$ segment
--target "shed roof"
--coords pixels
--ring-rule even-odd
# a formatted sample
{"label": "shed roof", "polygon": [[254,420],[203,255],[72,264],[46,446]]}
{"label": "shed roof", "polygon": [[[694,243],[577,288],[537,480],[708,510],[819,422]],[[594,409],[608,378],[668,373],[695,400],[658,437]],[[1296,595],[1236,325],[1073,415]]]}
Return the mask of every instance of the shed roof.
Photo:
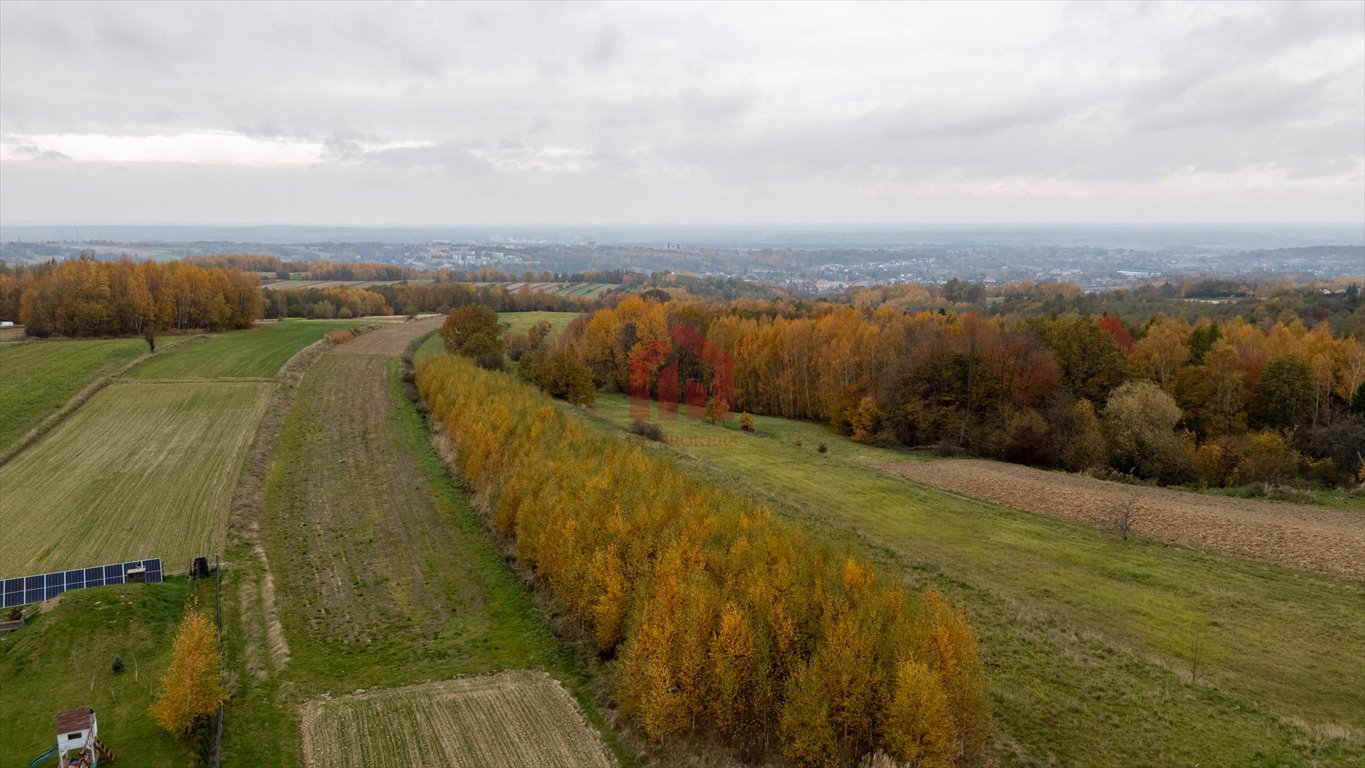
{"label": "shed roof", "polygon": [[60,711],[56,716],[58,734],[69,733],[90,728],[93,715],[93,709],[87,706]]}

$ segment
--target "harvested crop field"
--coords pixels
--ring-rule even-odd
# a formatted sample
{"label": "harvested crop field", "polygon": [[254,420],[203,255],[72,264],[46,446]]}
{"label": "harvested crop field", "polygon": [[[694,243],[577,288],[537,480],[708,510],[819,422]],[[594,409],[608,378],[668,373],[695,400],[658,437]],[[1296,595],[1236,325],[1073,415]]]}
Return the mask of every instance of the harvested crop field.
{"label": "harvested crop field", "polygon": [[306,767],[407,768],[418,765],[565,768],[609,768],[615,764],[597,734],[586,724],[574,700],[560,684],[544,672],[514,670],[493,675],[435,682],[331,698],[326,696],[306,703],[300,716],[304,762]]}
{"label": "harvested crop field", "polygon": [[334,354],[351,355],[400,355],[408,344],[428,333],[439,329],[446,318],[438,315],[410,321],[386,324],[375,330],[356,337],[334,348]]}
{"label": "harvested crop field", "polygon": [[195,556],[216,554],[223,546],[231,492],[268,399],[270,384],[246,382],[238,383],[114,384],[103,390],[56,429],[0,469],[0,577],[146,557],[163,557],[167,571],[178,572]]}
{"label": "harvested crop field", "polygon": [[1021,510],[1101,528],[1115,528],[1120,509],[1131,503],[1131,535],[1198,550],[1238,557],[1365,581],[1365,513],[1306,505],[1202,495],[1167,489],[1128,485],[1094,478],[984,460],[961,459],[930,462],[873,462],[878,468],[919,483]]}

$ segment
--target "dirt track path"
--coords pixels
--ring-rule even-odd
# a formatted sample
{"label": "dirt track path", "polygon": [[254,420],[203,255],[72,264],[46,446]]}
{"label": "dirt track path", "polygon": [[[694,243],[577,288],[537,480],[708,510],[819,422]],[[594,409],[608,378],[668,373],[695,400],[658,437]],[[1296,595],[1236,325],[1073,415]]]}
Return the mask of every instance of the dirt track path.
{"label": "dirt track path", "polygon": [[919,483],[1017,509],[1101,528],[1113,529],[1120,505],[1133,501],[1132,535],[1193,549],[1244,558],[1358,580],[1365,580],[1365,513],[1305,505],[1201,495],[1181,491],[1128,485],[1082,476],[984,460],[965,459],[936,461],[875,462],[874,467]]}
{"label": "dirt track path", "polygon": [[437,315],[399,323],[385,324],[370,333],[366,333],[335,347],[331,350],[333,354],[346,355],[364,354],[394,356],[402,354],[408,344],[427,333],[440,328],[445,318]]}

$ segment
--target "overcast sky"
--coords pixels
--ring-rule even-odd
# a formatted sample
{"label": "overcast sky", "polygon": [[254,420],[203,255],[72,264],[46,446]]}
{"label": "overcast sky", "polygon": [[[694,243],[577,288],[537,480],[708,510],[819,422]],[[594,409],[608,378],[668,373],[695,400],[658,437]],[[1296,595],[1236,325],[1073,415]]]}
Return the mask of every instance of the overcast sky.
{"label": "overcast sky", "polygon": [[1365,221],[1365,3],[1053,4],[451,4],[31,4],[0,2],[0,219],[7,223],[584,224],[846,222]]}

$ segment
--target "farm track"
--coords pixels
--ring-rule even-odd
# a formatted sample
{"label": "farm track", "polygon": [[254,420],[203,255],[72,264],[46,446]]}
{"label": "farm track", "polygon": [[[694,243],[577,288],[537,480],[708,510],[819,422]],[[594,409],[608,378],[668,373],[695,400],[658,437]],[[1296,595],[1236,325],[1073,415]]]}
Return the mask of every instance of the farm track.
{"label": "farm track", "polygon": [[393,356],[401,354],[411,342],[432,331],[439,329],[444,321],[444,317],[437,316],[422,318],[397,324],[387,325],[349,340],[331,350],[333,354],[346,355],[360,355],[364,354]]}
{"label": "farm track", "polygon": [[[413,702],[430,712],[431,724],[403,698],[432,680],[452,680],[463,691],[467,675],[546,669],[580,696],[582,682],[564,668],[561,649],[519,581],[502,560],[429,445],[427,427],[405,397],[399,356],[416,340],[441,326],[443,316],[392,324],[335,345],[325,341],[287,364],[233,507],[239,542],[231,551],[246,567],[236,568],[228,635],[229,663],[238,684],[226,716],[239,725],[225,736],[227,764],[299,764],[301,747],[327,743],[299,729],[302,701],[346,711],[357,687],[372,690],[361,698],[364,721],[344,720],[338,737],[361,741],[378,752],[345,751],[345,758],[321,757],[319,765],[449,765],[440,751],[405,752],[431,729],[463,729],[459,746],[480,765],[599,765],[597,758],[580,759],[603,749],[597,734],[585,731],[594,752],[566,746],[568,757],[557,762],[518,758],[497,724],[531,706],[530,729],[512,724],[512,736],[534,745],[569,726],[584,731],[584,716],[572,698],[543,672],[521,672],[535,683],[526,695],[472,692],[463,709],[448,707],[424,693]],[[281,663],[272,644],[287,634],[288,657]],[[407,761],[390,763],[390,754],[409,754]]]}
{"label": "farm track", "polygon": [[1302,570],[1365,581],[1365,513],[1314,506],[1203,495],[1167,489],[1128,485],[1094,478],[984,460],[964,459],[929,462],[869,462],[872,466],[911,481],[1012,508],[1100,528],[1114,529],[1119,508],[1132,503],[1131,535],[1191,549],[1249,559]]}
{"label": "farm track", "polygon": [[277,384],[258,426],[256,437],[232,498],[229,526],[232,534],[241,538],[250,548],[259,568],[259,574],[244,570],[240,575],[241,624],[247,637],[244,649],[246,667],[258,679],[264,680],[268,675],[266,657],[273,671],[282,671],[290,661],[290,649],[279,614],[274,577],[260,536],[259,519],[264,503],[264,493],[274,448],[293,405],[301,379],[315,362],[332,346],[325,338],[300,350],[283,365],[277,375]]}
{"label": "farm track", "polygon": [[304,766],[334,768],[406,768],[419,765],[558,768],[610,768],[615,764],[597,734],[585,722],[570,694],[546,673],[514,670],[493,675],[434,682],[332,698],[324,697],[307,702],[302,709],[301,720]]}

